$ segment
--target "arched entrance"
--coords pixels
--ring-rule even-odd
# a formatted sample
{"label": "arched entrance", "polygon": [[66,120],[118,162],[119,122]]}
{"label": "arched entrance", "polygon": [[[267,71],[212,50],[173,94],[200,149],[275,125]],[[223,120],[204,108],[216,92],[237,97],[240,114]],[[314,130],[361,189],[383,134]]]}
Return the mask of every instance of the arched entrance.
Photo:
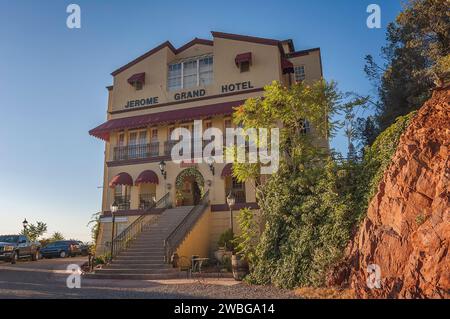
{"label": "arched entrance", "polygon": [[200,172],[194,167],[192,167],[184,170],[177,176],[176,181],[176,202],[177,206],[187,206],[196,205],[200,202],[202,195],[204,191],[204,179]]}

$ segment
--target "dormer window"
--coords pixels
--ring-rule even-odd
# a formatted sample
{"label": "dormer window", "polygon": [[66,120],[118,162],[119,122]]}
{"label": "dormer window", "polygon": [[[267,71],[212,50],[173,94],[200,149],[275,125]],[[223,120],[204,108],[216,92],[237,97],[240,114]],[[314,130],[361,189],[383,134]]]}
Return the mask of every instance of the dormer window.
{"label": "dormer window", "polygon": [[250,66],[252,62],[252,54],[251,52],[248,52],[239,54],[235,57],[235,63],[238,68],[239,68],[241,73],[244,72],[246,72],[250,70]]}
{"label": "dormer window", "polygon": [[168,67],[168,90],[171,91],[190,88],[198,86],[205,86],[210,84],[213,79],[213,55],[207,55],[188,59],[175,63],[170,64]]}
{"label": "dormer window", "polygon": [[127,81],[127,82],[131,85],[137,90],[142,90],[143,86],[145,82],[145,72],[141,73],[140,73],[132,75]]}

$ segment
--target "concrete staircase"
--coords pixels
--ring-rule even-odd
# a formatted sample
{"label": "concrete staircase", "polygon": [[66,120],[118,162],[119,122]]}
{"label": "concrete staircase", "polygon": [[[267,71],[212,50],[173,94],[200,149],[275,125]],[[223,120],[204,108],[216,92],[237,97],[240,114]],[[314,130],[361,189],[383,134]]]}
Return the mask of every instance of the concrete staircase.
{"label": "concrete staircase", "polygon": [[163,279],[176,278],[184,275],[165,262],[165,258],[164,241],[167,237],[181,222],[189,213],[193,206],[183,206],[165,210],[159,217],[157,221],[150,225],[131,243],[130,247],[117,255],[110,264],[88,276],[90,278],[121,279],[148,279]]}

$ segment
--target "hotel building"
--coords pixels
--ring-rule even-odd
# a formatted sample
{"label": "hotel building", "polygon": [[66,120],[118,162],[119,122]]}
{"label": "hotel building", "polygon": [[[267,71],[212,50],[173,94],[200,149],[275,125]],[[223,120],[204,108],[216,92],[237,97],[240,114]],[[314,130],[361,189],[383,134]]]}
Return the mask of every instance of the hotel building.
{"label": "hotel building", "polygon": [[[113,254],[123,253],[129,247],[127,243],[149,229],[158,232],[161,236],[147,238],[162,244],[165,255],[176,252],[181,256],[197,255],[208,258],[216,248],[219,236],[230,227],[230,214],[226,198],[231,191],[235,198],[234,213],[235,219],[240,208],[247,207],[258,211],[252,181],[238,182],[231,176],[232,164],[183,162],[177,164],[171,161],[170,151],[176,141],[170,141],[171,132],[179,126],[192,131],[194,120],[202,120],[204,128],[216,127],[222,130],[233,125],[231,118],[234,107],[242,105],[247,98],[262,96],[264,86],[276,81],[288,86],[296,81],[313,81],[322,78],[320,48],[296,51],[292,40],[276,40],[217,32],[212,32],[212,40],[196,38],[177,49],[169,42],[165,42],[112,72],[113,84],[108,87],[107,121],[88,132],[105,142],[104,174],[100,230],[97,241],[97,255],[108,253],[111,249],[112,228],[111,205],[115,204],[114,236],[118,242]],[[236,219],[234,229],[239,232]]]}

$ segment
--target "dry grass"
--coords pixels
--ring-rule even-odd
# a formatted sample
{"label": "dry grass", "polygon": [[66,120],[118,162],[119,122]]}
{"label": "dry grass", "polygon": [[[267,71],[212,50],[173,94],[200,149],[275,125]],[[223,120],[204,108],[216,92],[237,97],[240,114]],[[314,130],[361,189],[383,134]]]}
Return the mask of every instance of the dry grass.
{"label": "dry grass", "polygon": [[355,297],[354,293],[351,289],[337,288],[324,288],[302,287],[304,288],[299,288],[294,291],[295,295],[308,299],[354,299]]}

